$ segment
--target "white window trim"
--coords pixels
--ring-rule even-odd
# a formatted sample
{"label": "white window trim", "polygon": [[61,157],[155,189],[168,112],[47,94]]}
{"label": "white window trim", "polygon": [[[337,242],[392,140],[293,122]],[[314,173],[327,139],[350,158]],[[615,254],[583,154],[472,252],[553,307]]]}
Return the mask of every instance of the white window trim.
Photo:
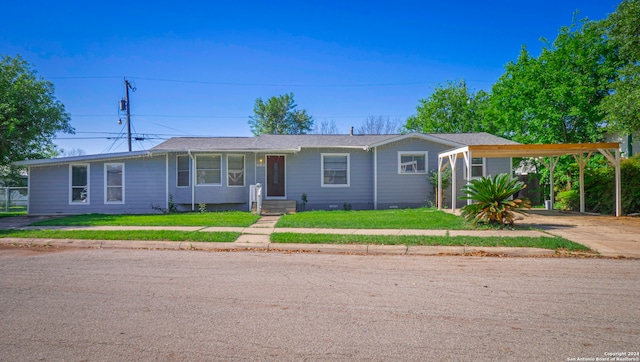
{"label": "white window trim", "polygon": [[[193,158],[195,159],[194,170],[195,186],[198,187],[219,186],[222,186],[222,180],[223,168],[224,170],[222,163],[222,154],[198,154]],[[220,158],[220,183],[198,183],[197,181],[198,177],[197,173],[198,171],[197,163],[198,165],[198,157],[205,157],[208,156],[212,157],[216,156]]]}
{"label": "white window trim", "polygon": [[[190,188],[191,186],[192,179],[191,175],[192,169],[192,165],[191,158],[187,155],[177,155],[176,158],[176,188]],[[179,177],[178,158],[181,157],[186,157],[187,159],[189,176],[188,179],[188,185],[186,186],[179,186],[178,183]]]}
{"label": "white window trim", "polygon": [[[321,179],[321,187],[350,187],[350,153],[321,153],[320,173]],[[330,157],[335,156],[339,156],[343,157],[346,156],[347,162],[347,170],[346,168],[347,173],[346,177],[347,181],[346,184],[325,184],[324,179],[324,159],[326,155]]]}
{"label": "white window trim", "polygon": [[[398,166],[397,173],[403,175],[423,175],[427,173],[428,167],[428,151],[398,151],[398,160],[397,164]],[[401,157],[404,156],[409,156],[411,155],[424,156],[425,162],[425,166],[424,171],[418,172],[402,172]]]}
{"label": "white window trim", "polygon": [[[84,163],[74,163],[69,165],[69,176],[68,189],[69,195],[68,197],[69,205],[90,205],[90,164]],[[86,202],[73,202],[73,171],[72,173],[73,166],[85,166],[87,169],[87,187],[86,185],[87,193]]]}
{"label": "white window trim", "polygon": [[[227,163],[226,161],[227,169],[226,175],[227,179],[227,187],[245,187],[246,185],[246,156],[243,154],[227,154]],[[242,179],[242,185],[229,185],[228,179],[230,170],[229,167],[229,157],[231,156],[240,156],[243,158]]]}
{"label": "white window trim", "polygon": [[[105,163],[104,166],[104,204],[125,204],[125,163]],[[107,193],[108,189],[107,180],[107,166],[116,166],[118,165],[122,167],[122,201],[107,201]]]}

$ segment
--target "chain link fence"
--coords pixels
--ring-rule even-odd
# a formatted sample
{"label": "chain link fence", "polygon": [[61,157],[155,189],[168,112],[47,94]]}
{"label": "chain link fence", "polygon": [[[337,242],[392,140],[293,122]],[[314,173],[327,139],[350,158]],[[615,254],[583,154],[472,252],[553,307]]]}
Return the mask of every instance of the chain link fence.
{"label": "chain link fence", "polygon": [[26,211],[28,203],[28,187],[0,187],[0,212],[11,212]]}

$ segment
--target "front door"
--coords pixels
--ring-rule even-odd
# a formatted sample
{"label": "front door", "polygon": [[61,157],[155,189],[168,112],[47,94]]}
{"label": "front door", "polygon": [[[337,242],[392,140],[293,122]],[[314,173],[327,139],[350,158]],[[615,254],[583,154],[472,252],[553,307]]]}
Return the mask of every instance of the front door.
{"label": "front door", "polygon": [[278,156],[267,156],[266,195],[268,197],[285,197],[285,156],[282,155]]}

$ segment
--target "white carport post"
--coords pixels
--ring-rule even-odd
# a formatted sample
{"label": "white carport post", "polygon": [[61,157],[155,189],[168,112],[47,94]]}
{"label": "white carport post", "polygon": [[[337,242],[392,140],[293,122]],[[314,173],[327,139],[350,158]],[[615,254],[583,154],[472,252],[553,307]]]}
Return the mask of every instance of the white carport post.
{"label": "white carport post", "polygon": [[438,159],[438,184],[436,190],[436,201],[439,210],[442,210],[442,206],[443,198],[442,200],[443,192],[444,192],[441,186],[442,184],[442,172],[446,167],[448,162],[443,164],[443,156],[439,156]]}
{"label": "white carport post", "polygon": [[438,183],[436,189],[436,203],[439,211],[440,210],[442,209],[441,191],[442,193],[442,162],[443,160],[440,156],[438,159]]}
{"label": "white carport post", "polygon": [[[463,152],[464,159],[465,163],[466,172],[466,176],[467,185],[471,179],[472,175],[472,150],[468,150]],[[467,199],[467,205],[471,205],[472,204],[472,200],[471,199]]]}
{"label": "white carport post", "polygon": [[577,155],[575,154],[573,155],[578,163],[579,167],[579,176],[580,198],[580,212],[583,213],[585,212],[584,183],[584,168],[592,154],[590,151],[585,158],[583,153]]}
{"label": "white carport post", "polygon": [[455,213],[456,209],[456,166],[457,158],[458,154],[456,153],[448,156],[450,165],[451,165],[452,173],[451,171],[452,177],[451,185],[452,187],[452,213]]}
{"label": "white carport post", "polygon": [[550,173],[550,195],[551,207],[553,210],[553,206],[555,202],[554,191],[554,170],[559,160],[559,156],[549,156],[550,161],[549,164],[545,163],[543,158],[540,158],[540,162],[546,167],[549,169]]}
{"label": "white carport post", "polygon": [[598,151],[604,155],[615,167],[615,181],[616,203],[616,216],[621,216],[622,214],[621,184],[620,156],[620,152],[617,147],[615,150],[615,155],[611,154],[610,150],[604,149],[598,149]]}

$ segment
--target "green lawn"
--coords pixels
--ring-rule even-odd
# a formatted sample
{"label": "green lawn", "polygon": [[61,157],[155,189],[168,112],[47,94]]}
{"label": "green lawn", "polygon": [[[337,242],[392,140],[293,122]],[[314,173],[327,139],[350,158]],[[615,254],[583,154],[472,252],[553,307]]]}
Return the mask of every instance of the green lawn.
{"label": "green lawn", "polygon": [[282,216],[276,227],[291,228],[332,228],[343,229],[347,228],[362,229],[432,229],[451,230],[472,229],[462,218],[433,208],[414,209],[369,210],[363,211],[311,211]]}
{"label": "green lawn", "polygon": [[26,215],[26,211],[12,211],[8,212],[0,212],[0,218],[22,216]]}
{"label": "green lawn", "polygon": [[488,237],[466,236],[403,236],[361,235],[311,234],[289,233],[273,233],[270,240],[275,243],[295,243],[318,244],[363,244],[386,245],[429,246],[454,246],[521,247],[540,248],[556,250],[563,249],[574,251],[592,251],[584,245],[575,243],[560,237]]}
{"label": "green lawn", "polygon": [[77,215],[40,221],[33,224],[35,226],[197,226],[210,227],[214,226],[235,227],[246,227],[256,222],[260,218],[257,216],[248,212],[230,211],[227,212],[187,213],[165,214],[139,215],[121,215],[89,214]]}
{"label": "green lawn", "polygon": [[178,241],[205,242],[233,242],[239,237],[240,233],[232,232],[194,232],[163,230],[129,230],[125,231],[79,230],[0,230],[0,238],[38,238],[61,239],[102,240],[123,240]]}

